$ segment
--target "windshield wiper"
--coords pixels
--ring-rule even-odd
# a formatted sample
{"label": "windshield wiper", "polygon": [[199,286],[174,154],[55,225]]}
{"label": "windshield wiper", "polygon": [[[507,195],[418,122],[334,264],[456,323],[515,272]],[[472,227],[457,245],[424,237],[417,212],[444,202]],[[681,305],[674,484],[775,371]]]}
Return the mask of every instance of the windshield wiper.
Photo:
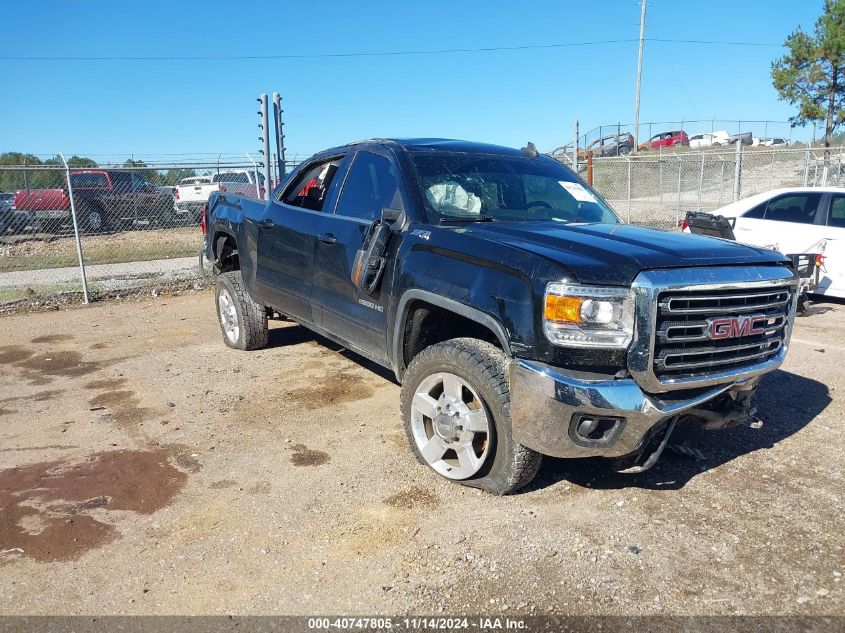
{"label": "windshield wiper", "polygon": [[440,216],[440,224],[471,222],[469,223],[481,222],[492,222],[498,220],[494,216],[484,215],[478,215],[474,216]]}

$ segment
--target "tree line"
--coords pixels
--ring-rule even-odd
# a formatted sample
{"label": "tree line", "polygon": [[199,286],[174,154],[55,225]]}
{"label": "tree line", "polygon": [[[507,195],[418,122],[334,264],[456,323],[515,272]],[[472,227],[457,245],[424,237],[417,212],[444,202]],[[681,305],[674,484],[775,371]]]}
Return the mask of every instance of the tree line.
{"label": "tree line", "polygon": [[[61,188],[66,186],[63,162],[60,156],[44,159],[32,154],[17,152],[0,153],[0,192],[12,192],[23,189]],[[182,179],[196,176],[197,172],[191,168],[173,168],[161,170],[150,167],[142,160],[127,159],[121,164],[124,168],[129,168],[152,184],[158,186],[176,186]],[[90,169],[99,167],[98,163],[89,157],[73,155],[66,160],[72,169]],[[15,167],[24,166],[36,168],[31,170],[3,169],[4,166]]]}

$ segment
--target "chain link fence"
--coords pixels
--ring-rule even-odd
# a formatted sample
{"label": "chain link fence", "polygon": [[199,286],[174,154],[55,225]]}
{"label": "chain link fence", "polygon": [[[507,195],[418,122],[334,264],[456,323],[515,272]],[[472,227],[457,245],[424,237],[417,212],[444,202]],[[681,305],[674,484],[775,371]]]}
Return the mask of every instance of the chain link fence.
{"label": "chain link fence", "polygon": [[171,284],[191,285],[201,274],[199,254],[203,242],[199,224],[202,206],[213,191],[224,191],[259,198],[275,183],[264,183],[263,167],[249,157],[217,156],[206,159],[174,160],[131,159],[115,161],[73,157],[65,161],[63,157],[42,158],[29,155],[25,164],[0,164],[0,306],[37,302],[42,297],[84,299],[86,294],[94,297],[125,293]]}
{"label": "chain link fence", "polygon": [[[4,154],[6,164],[0,163],[0,309],[49,298],[82,299],[84,269],[88,293],[94,297],[133,292],[169,284],[194,284],[200,275],[201,230],[198,225],[200,210],[212,191],[223,190],[259,198],[266,190],[260,163],[247,155],[218,155],[202,157],[88,158],[39,157],[28,155],[19,160]],[[760,148],[741,146],[691,151],[647,151],[635,156],[596,158],[578,169],[629,223],[671,230],[678,228],[689,210],[713,211],[735,200],[778,187],[843,185],[843,149],[835,147],[826,163],[823,148]]]}
{"label": "chain link fence", "polygon": [[[752,148],[739,145],[734,147],[693,151],[678,151],[666,150],[642,152],[637,155],[601,158],[579,162],[578,170],[607,200],[624,220],[630,223],[656,228],[673,229],[680,227],[687,211],[712,211],[739,199],[777,188],[800,186],[837,186],[843,183],[843,148],[834,148],[825,168],[824,150],[817,148],[794,148],[774,149]],[[571,167],[571,157],[556,156]]]}
{"label": "chain link fence", "polygon": [[[796,128],[788,121],[756,119],[727,119],[711,118],[709,119],[688,119],[656,121],[640,121],[639,126],[639,143],[648,143],[663,133],[683,130],[691,140],[698,135],[720,133],[729,135],[748,133],[761,140],[779,139],[791,145],[795,139],[793,138]],[[578,138],[580,147],[586,147],[596,139],[608,135],[626,133],[635,135],[636,130],[634,124],[620,122],[600,125],[580,133]],[[812,134],[813,139],[817,139],[817,131],[814,126]]]}

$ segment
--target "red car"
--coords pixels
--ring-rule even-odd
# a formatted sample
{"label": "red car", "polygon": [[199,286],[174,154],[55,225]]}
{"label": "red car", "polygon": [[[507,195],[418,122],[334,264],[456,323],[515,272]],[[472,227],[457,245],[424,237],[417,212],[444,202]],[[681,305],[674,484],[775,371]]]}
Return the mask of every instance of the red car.
{"label": "red car", "polygon": [[659,133],[655,135],[646,143],[640,146],[643,149],[654,149],[671,147],[676,146],[689,146],[689,138],[685,131],[681,130],[676,130]]}

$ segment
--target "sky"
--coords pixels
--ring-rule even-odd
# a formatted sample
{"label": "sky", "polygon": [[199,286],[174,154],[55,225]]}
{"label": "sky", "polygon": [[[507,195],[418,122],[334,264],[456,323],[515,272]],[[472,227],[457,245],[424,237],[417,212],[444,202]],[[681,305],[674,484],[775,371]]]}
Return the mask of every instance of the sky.
{"label": "sky", "polygon": [[[5,3],[0,65],[4,97],[0,102],[0,150],[55,154],[156,156],[224,152],[258,154],[257,94],[282,93],[288,154],[303,157],[322,149],[369,137],[448,137],[520,147],[530,140],[544,151],[571,141],[576,118],[582,133],[602,124],[633,121],[640,6],[638,0],[546,1],[487,0],[259,2],[173,0],[137,2],[41,0]],[[772,46],[729,46],[646,41],[644,55],[640,121],[688,121],[694,119],[787,120],[794,108],[778,100],[770,79],[770,63],[784,52],[780,44],[799,25],[810,31],[821,10],[823,0],[651,0],[647,5],[646,38],[759,42]],[[220,60],[21,60],[8,57],[186,57],[300,55],[503,47],[607,41],[626,40],[598,45],[421,55]],[[710,124],[684,124],[687,133],[709,129]],[[769,127],[768,135],[789,133],[786,125]],[[812,133],[796,131],[795,139]]]}

